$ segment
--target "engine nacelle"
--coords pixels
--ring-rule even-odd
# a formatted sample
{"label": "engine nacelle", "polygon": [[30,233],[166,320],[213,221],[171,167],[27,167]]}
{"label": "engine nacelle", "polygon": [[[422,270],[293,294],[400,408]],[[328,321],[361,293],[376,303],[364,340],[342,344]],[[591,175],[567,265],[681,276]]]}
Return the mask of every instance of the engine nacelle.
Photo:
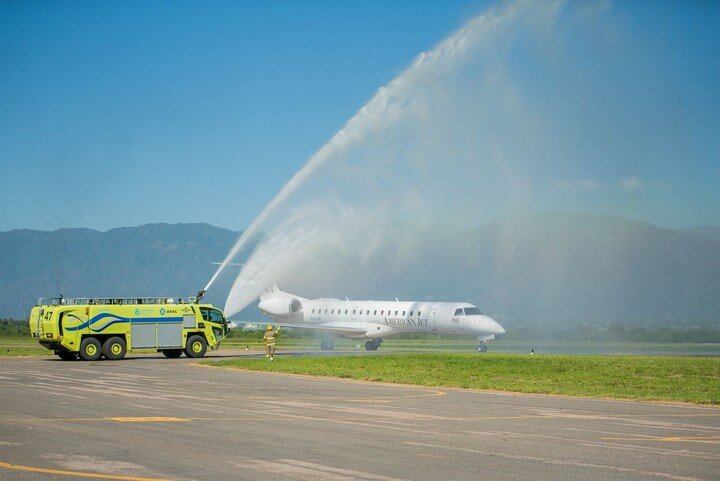
{"label": "engine nacelle", "polygon": [[293,316],[302,310],[302,305],[301,301],[295,298],[277,297],[261,300],[258,306],[262,312],[273,317],[291,317]]}

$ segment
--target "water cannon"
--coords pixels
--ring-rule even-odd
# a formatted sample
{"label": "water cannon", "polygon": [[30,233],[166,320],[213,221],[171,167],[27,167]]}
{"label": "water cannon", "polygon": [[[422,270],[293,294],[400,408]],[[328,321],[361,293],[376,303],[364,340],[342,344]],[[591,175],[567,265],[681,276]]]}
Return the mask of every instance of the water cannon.
{"label": "water cannon", "polygon": [[196,297],[196,301],[199,303],[200,301],[204,296],[206,292],[206,290],[204,289],[200,289],[202,290],[199,290]]}

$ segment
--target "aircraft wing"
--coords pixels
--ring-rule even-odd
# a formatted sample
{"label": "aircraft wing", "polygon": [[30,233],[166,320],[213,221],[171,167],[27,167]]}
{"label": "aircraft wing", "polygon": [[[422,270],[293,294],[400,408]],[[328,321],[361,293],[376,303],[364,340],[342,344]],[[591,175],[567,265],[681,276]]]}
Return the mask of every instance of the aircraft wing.
{"label": "aircraft wing", "polygon": [[289,323],[281,321],[274,321],[270,323],[285,327],[308,329],[329,332],[335,332],[347,334],[365,334],[369,327],[364,323],[331,322],[327,322],[318,324],[292,323]]}

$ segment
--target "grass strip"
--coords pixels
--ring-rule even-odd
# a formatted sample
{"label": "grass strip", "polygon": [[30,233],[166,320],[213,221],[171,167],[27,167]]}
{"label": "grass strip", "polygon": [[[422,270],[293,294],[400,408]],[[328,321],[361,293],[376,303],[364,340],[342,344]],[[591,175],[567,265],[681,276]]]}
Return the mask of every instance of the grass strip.
{"label": "grass strip", "polygon": [[391,355],[278,357],[272,362],[265,359],[233,359],[202,362],[209,365],[256,371],[278,372],[428,386],[499,390],[505,391],[642,400],[672,401],[705,404],[720,404],[720,359],[692,357],[567,355],[471,354],[449,353],[408,353]]}

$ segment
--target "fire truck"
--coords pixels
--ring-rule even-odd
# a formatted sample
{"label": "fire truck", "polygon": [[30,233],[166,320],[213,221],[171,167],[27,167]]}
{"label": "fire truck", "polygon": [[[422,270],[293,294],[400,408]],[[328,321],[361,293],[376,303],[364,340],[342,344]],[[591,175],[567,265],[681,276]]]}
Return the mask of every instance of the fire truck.
{"label": "fire truck", "polygon": [[138,297],[128,298],[79,298],[67,299],[61,297],[47,299],[42,297],[31,310],[29,324],[32,337],[65,361],[79,359],[93,361],[103,358],[117,360],[124,358],[127,352],[140,349],[160,352],[169,358],[179,358],[184,352],[187,357],[196,358],[203,357],[208,348],[217,349],[220,343],[228,334],[228,325],[222,311],[209,304],[199,304],[199,298]]}

